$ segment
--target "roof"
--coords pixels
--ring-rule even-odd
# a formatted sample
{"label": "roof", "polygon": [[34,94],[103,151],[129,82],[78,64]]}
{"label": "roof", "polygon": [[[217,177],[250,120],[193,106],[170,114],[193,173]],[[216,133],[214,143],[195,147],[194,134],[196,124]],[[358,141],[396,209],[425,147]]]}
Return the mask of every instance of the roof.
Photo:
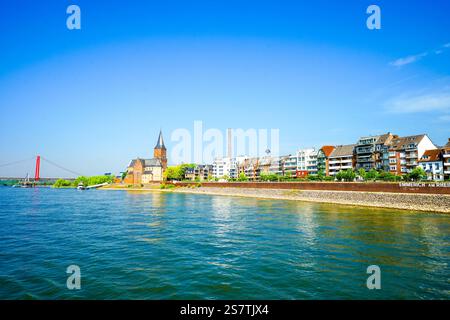
{"label": "roof", "polygon": [[[131,160],[131,161],[128,166],[129,167],[134,167],[137,161],[141,161],[142,160],[138,158],[136,159]],[[141,163],[142,165],[142,162]]]}
{"label": "roof", "polygon": [[395,138],[399,137],[397,135],[393,135],[389,132],[384,134],[379,135],[375,135],[369,136],[360,137],[358,143],[363,140],[372,139],[374,139],[373,144],[387,144],[390,142],[391,138]]}
{"label": "roof", "polygon": [[335,150],[335,147],[333,146],[323,146],[321,149],[325,156],[328,157],[332,154],[331,153]]}
{"label": "roof", "polygon": [[134,167],[137,161],[140,161],[142,166],[145,167],[161,167],[162,165],[162,164],[159,158],[145,159],[136,158],[138,159],[133,159],[130,163],[128,167]]}
{"label": "roof", "polygon": [[157,158],[153,158],[151,159],[143,159],[145,168],[146,167],[157,167],[162,166],[161,160]]}
{"label": "roof", "polygon": [[449,137],[447,144],[442,148],[446,149],[450,149],[450,139]]}
{"label": "roof", "polygon": [[352,156],[354,150],[355,144],[350,144],[352,145],[344,145],[336,146],[335,150],[331,153],[329,157],[332,158],[337,157]]}
{"label": "roof", "polygon": [[155,149],[166,149],[164,143],[161,129],[159,135],[156,146],[155,145]]}
{"label": "roof", "polygon": [[425,134],[421,134],[419,135],[400,137],[398,137],[392,140],[391,145],[392,145],[391,149],[396,150],[401,150],[406,148],[406,145],[414,143],[414,144],[418,144],[425,136]]}
{"label": "roof", "polygon": [[419,162],[431,162],[440,161],[441,159],[441,150],[439,149],[434,149],[432,150],[426,150],[423,155]]}
{"label": "roof", "polygon": [[376,143],[379,144],[389,144],[392,139],[398,138],[398,136],[397,135],[393,135],[389,132],[387,133],[379,136],[379,137]]}

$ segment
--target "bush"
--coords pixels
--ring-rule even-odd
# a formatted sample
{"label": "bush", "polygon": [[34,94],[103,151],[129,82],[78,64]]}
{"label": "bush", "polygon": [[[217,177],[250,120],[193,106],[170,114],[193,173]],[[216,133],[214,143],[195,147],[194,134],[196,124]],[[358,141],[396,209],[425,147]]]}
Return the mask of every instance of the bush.
{"label": "bush", "polygon": [[348,181],[346,182],[354,181],[355,177],[356,179],[356,174],[352,169],[348,169],[344,171],[340,171],[340,172],[336,174],[336,179],[339,181]]}
{"label": "bush", "polygon": [[365,178],[366,180],[370,180],[374,181],[378,179],[379,175],[378,171],[373,168],[368,172],[366,173]]}
{"label": "bush", "polygon": [[67,180],[62,179],[58,179],[54,184],[53,186],[56,188],[67,187],[71,186],[72,184],[72,182]]}
{"label": "bush", "polygon": [[175,185],[171,184],[167,184],[163,183],[160,185],[160,189],[171,189],[175,188]]}
{"label": "bush", "polygon": [[260,180],[263,181],[278,181],[280,178],[277,174],[273,173],[261,173],[260,176]]}
{"label": "bush", "polygon": [[418,181],[423,179],[426,177],[426,173],[422,167],[417,167],[414,169],[409,173],[405,175],[405,179],[411,181]]}
{"label": "bush", "polygon": [[244,174],[246,173],[241,172],[238,177],[238,181],[242,182],[247,181],[248,181],[248,179],[246,175]]}
{"label": "bush", "polygon": [[110,175],[100,175],[98,176],[89,176],[91,177],[81,176],[79,177],[73,181],[72,185],[76,187],[77,186],[81,183],[85,186],[95,185],[105,183],[112,183],[114,179],[114,177]]}
{"label": "bush", "polygon": [[378,179],[384,181],[399,181],[403,178],[401,176],[395,175],[389,172],[381,171],[378,176]]}
{"label": "bush", "polygon": [[362,180],[366,180],[366,177],[367,173],[365,169],[364,168],[360,168],[358,171],[358,175]]}

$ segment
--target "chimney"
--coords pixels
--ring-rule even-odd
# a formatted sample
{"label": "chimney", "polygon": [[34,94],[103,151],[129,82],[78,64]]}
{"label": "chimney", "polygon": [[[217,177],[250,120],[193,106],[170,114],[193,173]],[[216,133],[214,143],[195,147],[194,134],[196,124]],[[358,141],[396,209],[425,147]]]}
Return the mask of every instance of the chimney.
{"label": "chimney", "polygon": [[233,129],[229,128],[227,130],[227,156],[228,158],[232,158],[232,130]]}

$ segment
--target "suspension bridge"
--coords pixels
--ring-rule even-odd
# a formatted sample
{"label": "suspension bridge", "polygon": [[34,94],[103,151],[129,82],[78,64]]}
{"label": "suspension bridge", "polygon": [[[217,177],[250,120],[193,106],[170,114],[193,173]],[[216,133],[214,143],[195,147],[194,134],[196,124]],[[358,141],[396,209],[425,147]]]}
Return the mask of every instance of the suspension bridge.
{"label": "suspension bridge", "polygon": [[[0,164],[0,170],[2,168],[21,165],[31,161],[35,161],[34,172],[34,180],[29,179],[35,183],[42,181],[51,181],[56,180],[62,178],[68,180],[72,180],[76,179],[73,176],[77,177],[78,176],[82,176],[83,174],[77,172],[69,169],[50,160],[42,156],[38,155],[30,158],[20,160],[2,164]],[[41,159],[45,163],[57,168],[66,173],[70,174],[72,177],[49,177],[41,178]],[[3,176],[0,175],[0,180],[20,180],[24,179],[24,176],[19,177],[15,177]],[[28,172],[26,175],[28,176]]]}

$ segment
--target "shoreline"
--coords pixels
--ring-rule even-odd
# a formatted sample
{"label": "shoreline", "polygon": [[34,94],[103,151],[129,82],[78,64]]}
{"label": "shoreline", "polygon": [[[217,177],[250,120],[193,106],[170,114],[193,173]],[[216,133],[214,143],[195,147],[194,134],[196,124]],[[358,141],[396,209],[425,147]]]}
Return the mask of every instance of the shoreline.
{"label": "shoreline", "polygon": [[418,194],[375,192],[345,191],[315,190],[272,189],[248,188],[244,188],[202,187],[195,188],[183,187],[179,187],[171,189],[160,189],[156,187],[127,188],[127,187],[103,187],[98,190],[115,190],[139,192],[167,192],[197,194],[240,197],[265,199],[276,200],[283,200],[309,202],[366,207],[392,209],[450,214],[450,195],[430,194]]}

